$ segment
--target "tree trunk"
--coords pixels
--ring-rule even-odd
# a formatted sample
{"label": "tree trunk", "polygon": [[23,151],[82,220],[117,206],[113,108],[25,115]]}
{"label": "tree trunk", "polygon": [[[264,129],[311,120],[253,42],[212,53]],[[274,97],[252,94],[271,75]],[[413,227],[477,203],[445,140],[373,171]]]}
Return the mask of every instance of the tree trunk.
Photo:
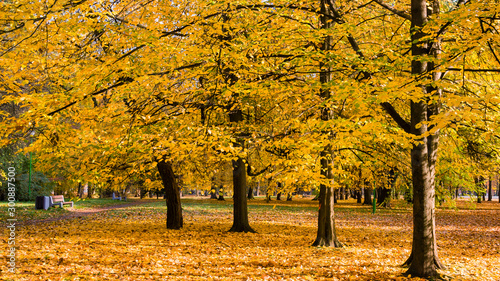
{"label": "tree trunk", "polygon": [[368,188],[365,184],[364,193],[364,198],[363,205],[371,205],[373,204],[372,197],[372,192],[373,194],[372,188]]}
{"label": "tree trunk", "polygon": [[218,200],[221,201],[225,201],[224,196],[224,189],[222,184],[221,186],[220,184],[218,193],[219,195]]}
{"label": "tree trunk", "polygon": [[293,194],[289,193],[287,195],[287,200],[285,201],[292,201],[292,195]]}
{"label": "tree trunk", "polygon": [[347,199],[345,197],[345,188],[343,187],[341,187],[338,192],[339,192],[339,200],[343,200]]}
{"label": "tree trunk", "polygon": [[377,197],[377,202],[375,203],[380,204],[384,201],[385,198],[382,198],[385,196],[381,193],[383,193],[383,189],[385,188],[382,187],[380,187],[376,189]]}
{"label": "tree trunk", "polygon": [[259,179],[257,186],[256,192],[256,196],[259,196],[260,194],[260,181]]}
{"label": "tree trunk", "polygon": [[[334,211],[335,189],[333,185],[333,150],[331,144],[326,144],[320,154],[320,163],[321,173],[328,181],[328,185],[320,184],[320,192],[318,198],[319,203],[317,236],[312,246],[324,246],[341,247],[342,245],[338,240],[336,234],[334,215]],[[320,84],[325,85],[331,81],[330,68],[321,61],[319,66],[320,72]],[[321,120],[326,121],[333,119],[332,110],[325,105],[321,109]],[[332,50],[333,46],[331,36],[325,36],[321,49],[324,51]],[[320,24],[322,29],[329,29],[334,23],[325,16],[320,16]],[[320,7],[322,14],[327,15],[333,14],[325,0],[320,0]],[[325,100],[329,99],[331,95],[330,90],[325,87],[321,89],[319,94],[321,98]],[[329,140],[333,137],[333,132],[326,133]],[[334,4],[332,0],[329,4]]]}
{"label": "tree trunk", "polygon": [[[336,233],[334,215],[334,187],[321,184],[320,187],[320,192],[318,198],[319,204],[317,237],[312,246],[325,246],[342,247],[342,244],[337,240]],[[321,172],[325,177],[331,181],[333,181],[333,173],[332,169],[333,165],[333,161],[331,155],[332,151],[330,145],[321,152]]]}
{"label": "tree trunk", "polygon": [[391,196],[391,189],[383,187],[379,188],[379,190],[381,192],[378,193],[377,202],[381,207],[385,207],[390,208],[391,206],[390,202]]}
{"label": "tree trunk", "polygon": [[157,167],[160,174],[165,191],[167,199],[166,198],[167,212],[167,221],[166,223],[167,229],[178,229],[182,228],[183,224],[182,209],[181,204],[179,187],[178,187],[172,167],[170,162],[166,162],[165,160],[160,160],[162,161],[158,161]]}
{"label": "tree trunk", "polygon": [[283,187],[283,184],[280,182],[278,182],[277,185],[277,189],[276,200],[281,200],[282,191]]}
{"label": "tree trunk", "polygon": [[249,186],[248,191],[247,199],[252,200],[250,199],[255,199],[254,196],[253,191],[253,187]]}
{"label": "tree trunk", "polygon": [[268,202],[272,201],[271,196],[267,191],[266,193],[266,202]]}
{"label": "tree trunk", "polygon": [[482,196],[480,191],[482,188],[484,184],[482,177],[476,177],[475,179],[476,189],[477,203],[482,203],[481,199],[481,195]]}
{"label": "tree trunk", "polygon": [[91,183],[88,184],[87,198],[90,198],[88,199],[92,198],[92,197],[94,190],[92,187],[93,187],[93,184]]}
{"label": "tree trunk", "polygon": [[[409,264],[409,270],[405,273],[413,276],[426,278],[438,275],[437,269],[444,268],[438,258],[435,228],[435,169],[439,139],[439,131],[424,137],[432,128],[426,124],[439,112],[439,105],[436,100],[432,102],[429,98],[410,102],[411,110],[411,133],[418,138],[419,143],[414,144],[411,150],[411,158],[413,193],[413,237],[412,252],[405,264]],[[434,63],[423,61],[418,57],[431,55],[435,57],[439,56],[440,46],[438,39],[432,42],[421,42],[422,38],[428,35],[421,31],[427,20],[428,5],[425,0],[411,0],[411,38],[412,44],[411,48],[412,54],[416,59],[411,62],[411,72],[415,75],[421,75],[435,68]],[[440,89],[430,86],[423,86],[422,90],[424,94],[433,93],[439,100],[441,93]],[[439,0],[431,2],[432,8],[428,11],[435,13],[440,13]],[[434,72],[431,79],[435,81],[441,78],[440,73]]]}
{"label": "tree trunk", "polygon": [[246,172],[245,164],[242,158],[237,159],[232,161],[233,167],[233,196],[234,200],[233,207],[233,225],[229,231],[232,232],[255,232],[249,225],[248,217],[247,200],[246,193],[247,185],[246,176],[247,170]]}
{"label": "tree trunk", "polygon": [[217,189],[216,185],[213,185],[211,190],[210,193],[210,199],[217,199]]}
{"label": "tree trunk", "polygon": [[83,183],[79,182],[78,187],[78,192],[77,190],[78,196],[79,198],[83,198],[83,189],[82,184]]}
{"label": "tree trunk", "polygon": [[359,168],[358,178],[356,182],[357,187],[356,189],[357,199],[357,203],[362,203],[362,195],[363,191],[362,182],[363,184],[362,175],[362,170],[363,169]]}

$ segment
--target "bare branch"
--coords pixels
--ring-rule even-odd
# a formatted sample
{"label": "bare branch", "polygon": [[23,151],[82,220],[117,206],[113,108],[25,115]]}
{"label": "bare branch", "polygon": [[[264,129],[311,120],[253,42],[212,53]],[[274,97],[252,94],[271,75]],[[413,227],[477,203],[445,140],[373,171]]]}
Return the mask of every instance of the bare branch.
{"label": "bare branch", "polygon": [[411,15],[405,13],[405,12],[397,10],[394,8],[385,3],[380,0],[373,0],[373,2],[375,2],[384,8],[401,17],[407,20],[410,20],[411,22]]}
{"label": "bare branch", "polygon": [[403,119],[391,104],[387,102],[384,102],[380,104],[384,109],[392,118],[405,132],[410,133],[411,133],[411,128],[410,124]]}

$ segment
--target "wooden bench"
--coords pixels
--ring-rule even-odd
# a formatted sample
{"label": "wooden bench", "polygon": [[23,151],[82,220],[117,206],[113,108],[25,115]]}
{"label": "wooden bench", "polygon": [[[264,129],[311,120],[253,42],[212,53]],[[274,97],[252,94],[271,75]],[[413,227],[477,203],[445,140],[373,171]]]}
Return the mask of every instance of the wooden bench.
{"label": "wooden bench", "polygon": [[63,205],[71,205],[72,208],[73,206],[73,201],[64,201],[64,196],[62,195],[53,195],[55,196],[50,196],[50,206],[61,206],[59,207],[63,208]]}

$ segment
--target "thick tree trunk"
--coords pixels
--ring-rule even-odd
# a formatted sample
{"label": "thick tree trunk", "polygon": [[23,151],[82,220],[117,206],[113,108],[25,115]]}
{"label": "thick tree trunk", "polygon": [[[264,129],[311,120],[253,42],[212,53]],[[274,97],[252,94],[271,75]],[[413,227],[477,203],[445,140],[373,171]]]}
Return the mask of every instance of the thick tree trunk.
{"label": "thick tree trunk", "polygon": [[167,221],[166,223],[167,229],[178,229],[182,228],[183,224],[182,210],[180,196],[179,188],[176,181],[175,175],[172,168],[171,163],[164,160],[160,160],[162,161],[158,161],[157,167],[162,180],[163,186],[164,186],[167,199],[166,198],[167,212]]}
{"label": "thick tree trunk", "polygon": [[390,202],[391,196],[391,189],[383,187],[378,189],[380,192],[378,193],[377,202],[380,205],[378,206],[390,208],[391,206]]}
{"label": "thick tree trunk", "polygon": [[345,197],[345,188],[343,187],[341,187],[338,192],[339,192],[339,200],[343,200],[347,199]]}
{"label": "thick tree trunk", "polygon": [[[413,237],[412,252],[406,263],[410,266],[406,273],[412,276],[428,278],[438,275],[437,269],[444,268],[438,258],[435,228],[435,169],[439,139],[439,130],[427,137],[423,136],[433,129],[426,124],[435,115],[439,114],[439,105],[436,100],[411,101],[411,133],[420,138],[418,144],[414,144],[411,151],[412,181],[413,187]],[[416,59],[412,61],[411,69],[413,74],[420,75],[434,69],[434,64],[419,60],[419,56],[433,55],[438,56],[440,50],[439,41],[425,43],[420,41],[427,35],[421,29],[427,21],[428,6],[425,0],[411,0],[411,7],[412,20],[411,25],[412,54]],[[421,90],[425,93],[433,93],[439,100],[441,92],[439,89],[429,86],[424,86]],[[432,1],[432,11],[439,14],[439,1]],[[433,73],[432,81],[440,80],[440,73]]]}
{"label": "thick tree trunk", "polygon": [[356,190],[357,203],[362,203],[362,194],[361,190]]}
{"label": "thick tree trunk", "polygon": [[[312,246],[325,246],[342,247],[342,244],[337,240],[336,233],[334,215],[334,186],[327,186],[322,184],[320,187],[320,192],[318,198],[319,203],[318,222],[317,237]],[[333,160],[331,158],[331,148],[327,147],[324,151],[321,152],[321,173],[328,179],[333,180],[332,164]]]}
{"label": "thick tree trunk", "polygon": [[279,192],[276,197],[276,200],[281,200],[281,194],[283,193]]}
{"label": "thick tree trunk", "polygon": [[289,193],[287,195],[287,200],[285,201],[292,201],[292,195],[293,194]]}
{"label": "thick tree trunk", "polygon": [[233,160],[233,192],[234,196],[233,213],[233,225],[229,231],[232,232],[256,232],[249,226],[248,215],[247,203],[246,190],[247,189],[246,182],[246,170],[244,161],[240,158],[236,159],[238,160]]}
{"label": "thick tree trunk", "polygon": [[[320,192],[318,198],[319,204],[317,237],[312,246],[323,246],[342,247],[341,243],[337,240],[335,227],[334,212],[334,198],[335,189],[333,185],[333,151],[331,145],[327,143],[320,154],[320,163],[321,173],[328,181],[328,185],[320,184]],[[320,84],[325,85],[331,81],[330,68],[321,62],[319,66],[320,70]],[[326,121],[334,119],[330,108],[323,106],[321,109],[321,120]],[[320,10],[324,14],[333,14],[330,8],[334,1],[332,0],[327,5],[326,0],[320,0]],[[331,20],[324,16],[320,16],[321,29],[328,29],[334,24]],[[322,50],[327,51],[332,50],[333,46],[331,36],[326,36],[323,43]],[[331,95],[329,89],[323,87],[319,94],[321,98],[325,100],[329,99]],[[333,138],[333,132],[327,132],[328,139]]]}

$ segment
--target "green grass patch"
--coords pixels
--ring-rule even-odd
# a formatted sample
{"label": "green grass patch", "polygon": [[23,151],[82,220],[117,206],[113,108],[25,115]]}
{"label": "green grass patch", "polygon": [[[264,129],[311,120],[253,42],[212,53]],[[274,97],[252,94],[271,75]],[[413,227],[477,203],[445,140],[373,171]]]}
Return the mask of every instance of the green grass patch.
{"label": "green grass patch", "polygon": [[52,218],[70,214],[73,209],[90,209],[122,205],[137,201],[133,199],[128,199],[124,201],[108,199],[80,199],[76,198],[69,200],[65,198],[65,201],[74,201],[74,208],[70,208],[69,205],[65,205],[64,208],[56,207],[52,207],[47,210],[39,210],[35,209],[35,202],[31,201],[25,202],[16,202],[14,209],[13,216],[11,216],[11,212],[9,212],[8,202],[0,202],[0,220],[4,221],[10,218],[14,218],[19,221],[36,220],[40,220]]}
{"label": "green grass patch", "polygon": [[46,219],[61,216],[71,212],[66,209],[57,207],[55,208],[50,208],[47,210],[35,210],[35,202],[16,202],[14,209],[15,209],[14,215],[12,218],[10,215],[8,204],[7,202],[0,202],[0,220],[5,221],[7,219],[14,218],[20,221],[33,220]]}

